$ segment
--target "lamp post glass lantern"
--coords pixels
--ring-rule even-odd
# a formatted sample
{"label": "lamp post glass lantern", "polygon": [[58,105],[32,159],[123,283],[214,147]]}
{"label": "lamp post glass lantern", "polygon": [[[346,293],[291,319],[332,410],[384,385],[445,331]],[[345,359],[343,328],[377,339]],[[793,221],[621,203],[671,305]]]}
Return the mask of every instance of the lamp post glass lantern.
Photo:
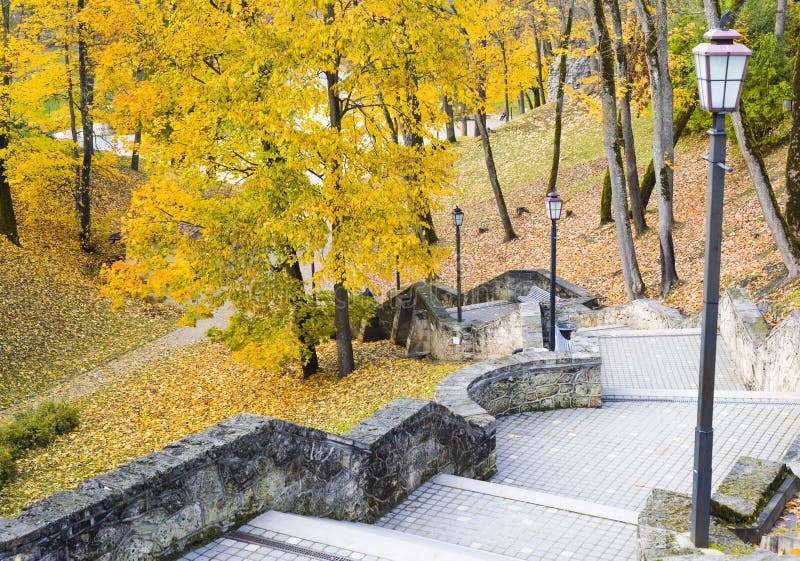
{"label": "lamp post glass lantern", "polygon": [[554,352],[555,348],[556,316],[556,251],[557,229],[557,221],[560,219],[563,201],[555,191],[548,194],[545,201],[547,216],[551,221],[551,257],[550,280],[550,319],[549,342],[549,350]]}
{"label": "lamp post glass lantern", "polygon": [[460,229],[463,223],[464,217],[463,211],[457,206],[452,212],[453,223],[456,229],[456,255],[457,289],[457,321],[462,323],[462,298],[461,275],[461,251],[460,246],[461,242]]}
{"label": "lamp post glass lantern", "polygon": [[695,441],[691,522],[691,538],[696,547],[708,548],[709,542],[713,438],[713,408],[717,337],[724,186],[724,173],[731,170],[725,163],[726,145],[725,114],[738,110],[744,81],[751,53],[747,47],[732,42],[742,36],[737,32],[723,27],[711,30],[703,36],[710,41],[697,46],[693,51],[695,62],[700,103],[703,109],[712,113],[713,127],[708,132],[711,137],[709,155],[705,158],[709,161],[703,309],[701,335],[701,351],[698,393],[698,408]]}

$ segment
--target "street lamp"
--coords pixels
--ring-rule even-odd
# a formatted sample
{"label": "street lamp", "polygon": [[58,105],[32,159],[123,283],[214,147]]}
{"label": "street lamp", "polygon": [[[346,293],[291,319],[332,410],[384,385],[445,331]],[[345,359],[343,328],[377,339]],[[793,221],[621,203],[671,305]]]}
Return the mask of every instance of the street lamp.
{"label": "street lamp", "polygon": [[462,323],[462,297],[461,274],[461,251],[460,246],[461,240],[460,229],[463,223],[464,217],[463,211],[457,206],[452,212],[453,223],[456,229],[456,257],[457,279],[457,321]]}
{"label": "street lamp", "polygon": [[695,443],[691,524],[691,538],[696,547],[706,548],[709,544],[713,434],[712,426],[717,333],[724,183],[724,173],[732,169],[725,164],[726,146],[725,114],[738,110],[743,85],[751,52],[748,48],[733,41],[742,37],[738,32],[725,28],[731,12],[721,18],[721,28],[708,31],[703,36],[710,41],[693,48],[700,101],[702,108],[712,113],[713,127],[708,132],[711,137],[710,144],[708,182],[703,313],[701,335],[701,354],[698,395],[698,411]]}
{"label": "street lamp", "polygon": [[551,258],[550,281],[550,324],[549,347],[550,351],[555,351],[556,309],[556,250],[557,228],[557,221],[560,219],[563,201],[559,196],[557,192],[553,191],[547,195],[545,199],[547,216],[551,221]]}

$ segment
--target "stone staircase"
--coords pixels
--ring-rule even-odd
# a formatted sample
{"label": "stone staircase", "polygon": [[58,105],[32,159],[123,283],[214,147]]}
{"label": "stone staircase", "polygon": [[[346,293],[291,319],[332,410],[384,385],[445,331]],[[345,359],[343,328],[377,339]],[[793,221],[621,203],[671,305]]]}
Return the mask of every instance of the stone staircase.
{"label": "stone staircase", "polygon": [[[637,521],[653,489],[660,488],[684,494],[691,488],[692,434],[696,405],[688,383],[697,370],[698,338],[696,330],[632,332],[623,326],[585,331],[597,338],[603,351],[603,407],[531,412],[496,419],[497,472],[490,482],[444,474],[432,477],[372,525],[268,512],[212,543],[185,555],[180,561],[344,560],[391,561],[465,560],[584,561],[633,561],[637,554]],[[741,454],[776,461],[785,457],[800,429],[800,403],[795,396],[741,391],[725,373],[725,353],[721,354],[719,399],[716,408],[715,482],[719,482]]]}
{"label": "stone staircase", "polygon": [[[232,561],[291,560],[362,561],[490,561],[540,559],[566,559],[587,549],[588,545],[604,536],[617,536],[607,544],[610,551],[633,551],[636,532],[636,512],[502,484],[440,474],[422,486],[403,503],[373,525],[316,518],[270,511],[212,543],[184,556],[181,561],[227,560]],[[564,533],[564,527],[581,528],[579,533]]]}

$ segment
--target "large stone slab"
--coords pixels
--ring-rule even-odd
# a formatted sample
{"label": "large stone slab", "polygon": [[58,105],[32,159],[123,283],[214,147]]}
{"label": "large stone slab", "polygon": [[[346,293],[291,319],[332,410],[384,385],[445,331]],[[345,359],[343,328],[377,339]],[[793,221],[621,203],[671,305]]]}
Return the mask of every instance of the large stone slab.
{"label": "large stone slab", "polygon": [[781,484],[788,471],[784,463],[757,459],[749,457],[741,457],[722,482],[712,497],[712,514],[732,524],[748,524],[754,522],[764,507]]}

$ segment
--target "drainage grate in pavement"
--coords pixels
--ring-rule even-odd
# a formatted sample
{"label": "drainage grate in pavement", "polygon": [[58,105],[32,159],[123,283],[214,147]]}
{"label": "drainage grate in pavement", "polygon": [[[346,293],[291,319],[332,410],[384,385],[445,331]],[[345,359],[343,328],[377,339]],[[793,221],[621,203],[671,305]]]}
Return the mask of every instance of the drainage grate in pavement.
{"label": "drainage grate in pavement", "polygon": [[239,531],[232,531],[225,535],[226,538],[237,541],[251,544],[264,546],[294,554],[307,556],[325,561],[351,561],[353,560],[328,553],[298,546],[252,534]]}
{"label": "drainage grate in pavement", "polygon": [[[614,402],[618,403],[627,402],[650,402],[673,403],[685,404],[686,403],[695,403],[698,401],[697,397],[691,397],[649,396],[611,395],[601,397],[603,402]],[[735,405],[768,406],[791,407],[800,406],[800,401],[794,400],[788,400],[784,401],[776,400],[769,400],[747,399],[743,398],[741,399],[715,399],[713,404],[731,404]]]}

